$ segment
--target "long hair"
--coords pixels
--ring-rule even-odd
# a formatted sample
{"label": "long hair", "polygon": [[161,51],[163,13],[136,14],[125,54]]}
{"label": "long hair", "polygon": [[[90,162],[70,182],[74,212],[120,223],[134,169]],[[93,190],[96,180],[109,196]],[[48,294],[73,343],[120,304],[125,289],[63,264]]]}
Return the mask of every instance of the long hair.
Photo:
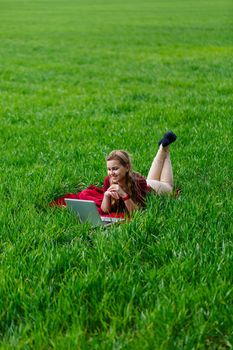
{"label": "long hair", "polygon": [[140,176],[140,174],[132,170],[132,163],[130,154],[126,151],[122,150],[114,150],[106,157],[106,161],[114,160],[118,160],[120,164],[128,169],[128,172],[126,173],[125,180],[126,192],[129,194],[133,201],[136,201],[137,196],[138,192],[138,187],[136,179]]}

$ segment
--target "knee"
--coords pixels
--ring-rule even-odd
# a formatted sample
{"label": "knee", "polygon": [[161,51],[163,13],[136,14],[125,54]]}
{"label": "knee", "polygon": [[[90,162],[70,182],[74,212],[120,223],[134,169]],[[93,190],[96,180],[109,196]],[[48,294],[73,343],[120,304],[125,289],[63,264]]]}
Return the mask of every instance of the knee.
{"label": "knee", "polygon": [[164,183],[162,183],[157,193],[160,195],[172,193],[173,189],[173,188],[170,184]]}
{"label": "knee", "polygon": [[170,184],[166,184],[166,189],[164,193],[172,193],[173,192],[173,188]]}
{"label": "knee", "polygon": [[170,184],[159,181],[147,179],[147,185],[151,188],[159,195],[165,194],[167,193],[171,193],[173,192],[173,188]]}

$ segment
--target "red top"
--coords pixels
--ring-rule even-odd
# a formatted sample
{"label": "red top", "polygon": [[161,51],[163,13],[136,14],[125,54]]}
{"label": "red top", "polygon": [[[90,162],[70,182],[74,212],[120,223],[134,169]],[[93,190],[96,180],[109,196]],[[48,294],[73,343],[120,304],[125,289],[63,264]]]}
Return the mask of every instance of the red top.
{"label": "red top", "polygon": [[[143,176],[133,172],[135,184],[134,195],[132,199],[138,205],[143,207],[145,204],[145,200],[146,196],[149,191],[146,180]],[[124,211],[126,208],[123,199],[120,199],[116,201],[116,202],[111,209],[111,210],[119,212]],[[104,193],[111,185],[109,176],[107,176],[104,181]]]}
{"label": "red top", "polygon": [[[104,187],[100,188],[93,185],[89,186],[88,188],[81,191],[77,193],[68,193],[56,199],[50,203],[50,206],[66,206],[65,198],[79,199],[86,200],[93,200],[96,204],[98,210],[101,215],[108,216],[114,216],[112,217],[119,216],[124,217],[123,213],[126,209],[124,201],[120,199],[111,204],[111,213],[109,214],[103,213],[101,209],[101,204],[103,199],[104,193],[110,186],[110,181],[108,175],[104,181]],[[133,200],[140,206],[144,206],[146,194],[151,190],[147,186],[146,179],[142,176],[136,173],[133,173],[135,183]]]}

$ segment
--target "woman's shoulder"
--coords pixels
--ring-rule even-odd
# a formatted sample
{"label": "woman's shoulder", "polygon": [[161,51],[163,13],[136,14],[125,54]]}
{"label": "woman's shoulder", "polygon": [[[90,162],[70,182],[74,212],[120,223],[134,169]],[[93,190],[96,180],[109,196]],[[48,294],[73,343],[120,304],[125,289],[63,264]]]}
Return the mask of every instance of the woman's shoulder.
{"label": "woman's shoulder", "polygon": [[141,173],[133,172],[132,176],[133,175],[134,182],[135,181],[138,183],[146,183],[146,179],[143,175],[139,174]]}
{"label": "woman's shoulder", "polygon": [[136,171],[133,175],[135,185],[136,199],[137,203],[140,203],[143,207],[145,203],[145,199],[147,194],[147,185],[146,178],[139,173],[136,173]]}
{"label": "woman's shoulder", "polygon": [[136,185],[136,187],[139,191],[140,190],[144,192],[147,191],[147,182],[145,177],[139,173],[135,172],[133,174],[133,178]]}

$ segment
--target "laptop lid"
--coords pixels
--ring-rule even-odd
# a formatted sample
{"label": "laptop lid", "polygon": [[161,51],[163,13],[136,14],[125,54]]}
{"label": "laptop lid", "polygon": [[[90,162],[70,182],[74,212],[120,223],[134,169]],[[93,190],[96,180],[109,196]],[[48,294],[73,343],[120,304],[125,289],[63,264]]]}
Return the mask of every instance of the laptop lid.
{"label": "laptop lid", "polygon": [[67,207],[76,213],[82,223],[87,222],[93,225],[94,226],[104,225],[104,224],[101,219],[100,215],[97,209],[95,202],[93,201],[86,200],[70,199],[66,198],[65,201],[67,205]]}

